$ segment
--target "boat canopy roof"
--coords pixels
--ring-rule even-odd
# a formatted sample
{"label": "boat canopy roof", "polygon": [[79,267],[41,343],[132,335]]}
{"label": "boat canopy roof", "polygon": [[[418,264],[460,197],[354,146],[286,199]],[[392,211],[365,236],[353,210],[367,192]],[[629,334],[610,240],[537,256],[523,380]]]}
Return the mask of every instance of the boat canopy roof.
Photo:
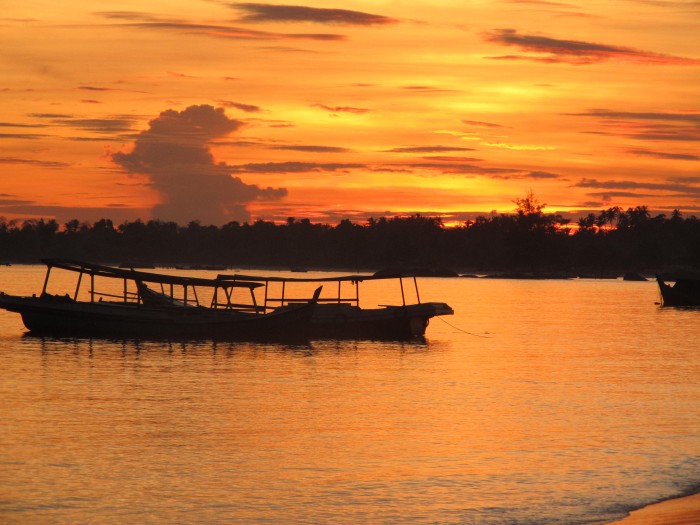
{"label": "boat canopy roof", "polygon": [[144,282],[168,284],[188,286],[223,287],[237,287],[254,289],[265,285],[260,280],[252,281],[244,279],[226,280],[219,276],[213,279],[162,274],[108,266],[85,262],[67,259],[52,258],[40,260],[50,269],[55,268],[101,277],[125,279]]}
{"label": "boat canopy roof", "polygon": [[258,276],[239,274],[218,274],[217,279],[228,282],[235,282],[239,281],[248,282],[304,282],[308,283],[327,282],[346,282],[358,283],[364,281],[377,280],[396,279],[404,277],[415,277],[411,274],[403,274],[398,272],[394,274],[372,275],[347,275],[332,277],[293,277],[271,276]]}

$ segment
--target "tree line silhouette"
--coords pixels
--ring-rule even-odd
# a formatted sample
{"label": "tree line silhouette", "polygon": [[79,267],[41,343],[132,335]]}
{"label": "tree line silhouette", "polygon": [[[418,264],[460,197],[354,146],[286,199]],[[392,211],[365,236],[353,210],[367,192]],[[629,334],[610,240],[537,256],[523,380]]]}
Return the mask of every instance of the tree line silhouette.
{"label": "tree line silhouette", "polygon": [[561,215],[544,213],[544,206],[530,193],[523,199],[516,199],[517,211],[511,214],[490,214],[447,228],[440,217],[412,216],[371,218],[363,225],[343,219],[335,226],[290,218],[282,224],[259,220],[252,223],[231,222],[220,227],[200,225],[196,220],[185,226],[157,220],[125,222],[116,226],[107,218],[93,224],[72,220],[62,226],[53,220],[0,221],[0,262],[34,263],[45,257],[61,257],[95,262],[163,265],[168,266],[254,266],[283,268],[322,268],[351,270],[389,268],[440,270],[445,269],[473,272],[518,272],[605,276],[627,271],[651,272],[674,268],[700,268],[700,222],[695,216],[685,217],[677,210],[670,215],[651,215],[645,205],[625,210],[615,207],[587,215],[574,223]]}

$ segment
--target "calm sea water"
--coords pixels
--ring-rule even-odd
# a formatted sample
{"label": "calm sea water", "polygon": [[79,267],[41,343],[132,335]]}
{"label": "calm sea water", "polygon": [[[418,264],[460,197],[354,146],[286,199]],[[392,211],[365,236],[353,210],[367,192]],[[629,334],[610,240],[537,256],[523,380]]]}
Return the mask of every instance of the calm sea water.
{"label": "calm sea water", "polygon": [[[404,343],[323,341],[299,346],[264,344],[163,343],[26,337],[18,315],[0,311],[0,522],[8,524],[255,523],[566,525],[602,523],[622,516],[626,510],[700,487],[700,311],[659,308],[656,284],[615,281],[550,281],[421,279],[421,301],[448,301],[457,315],[430,323],[425,341]],[[0,290],[23,294],[41,291],[43,267],[0,267]],[[394,287],[361,293],[371,302],[395,301]]]}

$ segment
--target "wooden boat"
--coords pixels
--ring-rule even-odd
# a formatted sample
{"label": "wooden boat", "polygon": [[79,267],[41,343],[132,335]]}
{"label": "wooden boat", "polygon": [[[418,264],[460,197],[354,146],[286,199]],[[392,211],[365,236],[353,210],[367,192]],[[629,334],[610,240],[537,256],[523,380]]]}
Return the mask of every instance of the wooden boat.
{"label": "wooden boat", "polygon": [[[421,303],[416,276],[397,273],[392,275],[386,274],[380,276],[350,275],[335,277],[313,278],[269,277],[245,275],[219,275],[218,279],[227,282],[257,282],[265,285],[265,297],[262,306],[267,311],[284,311],[303,300],[303,295],[294,295],[294,289],[300,289],[322,285],[325,290],[337,289],[337,293],[332,293],[327,297],[319,297],[310,323],[310,333],[312,338],[363,339],[386,339],[405,340],[424,336],[429,322],[433,317],[454,314],[453,309],[445,303],[439,302]],[[396,280],[401,293],[401,303],[393,305],[381,305],[375,308],[365,308],[360,306],[360,284],[365,281]],[[417,303],[408,304],[406,300],[405,280],[412,281]]]}
{"label": "wooden boat", "polygon": [[[39,296],[23,297],[0,293],[0,308],[19,313],[26,327],[33,334],[132,338],[247,340],[270,339],[280,340],[308,337],[311,317],[321,290],[317,289],[310,300],[302,301],[288,309],[266,313],[257,303],[254,291],[264,284],[244,280],[228,281],[153,273],[60,259],[46,259],[47,270],[43,288]],[[49,293],[49,280],[54,268],[77,274],[77,283],[73,295],[60,295]],[[89,280],[89,286],[81,286],[84,280]],[[238,296],[247,294],[247,299],[241,300]],[[149,286],[161,287],[159,292]]]}
{"label": "wooden boat", "polygon": [[700,279],[681,278],[677,280],[673,286],[666,284],[662,278],[657,275],[656,277],[662,298],[662,302],[663,306],[687,307],[700,307]]}

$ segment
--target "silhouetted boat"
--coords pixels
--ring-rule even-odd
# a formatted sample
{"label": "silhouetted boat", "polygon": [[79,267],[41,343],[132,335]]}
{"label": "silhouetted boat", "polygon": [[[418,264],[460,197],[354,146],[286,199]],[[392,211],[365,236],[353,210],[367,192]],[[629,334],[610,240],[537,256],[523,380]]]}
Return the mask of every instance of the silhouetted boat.
{"label": "silhouetted boat", "polygon": [[[350,275],[346,276],[321,278],[296,278],[241,275],[218,275],[219,279],[226,282],[257,282],[265,285],[265,298],[263,306],[266,310],[282,311],[304,300],[298,296],[290,295],[289,288],[303,288],[305,283],[309,286],[324,285],[324,290],[338,290],[329,297],[319,297],[311,322],[310,331],[312,338],[358,339],[389,339],[404,340],[423,336],[431,318],[438,316],[455,314],[453,309],[444,302],[431,302],[421,303],[416,276],[399,274],[385,275],[379,276]],[[360,306],[360,282],[396,280],[401,292],[401,304],[391,305],[381,305],[377,308],[364,308]],[[417,303],[407,305],[403,279],[413,280]],[[343,293],[343,284],[349,285],[352,291]],[[279,294],[273,296],[273,290]]]}
{"label": "silhouetted boat", "polygon": [[663,306],[690,307],[700,307],[700,279],[681,278],[677,280],[673,286],[666,284],[661,277],[657,275],[656,277],[662,298]]}
{"label": "silhouetted boat", "polygon": [[[179,276],[138,271],[62,259],[47,259],[42,261],[47,267],[43,290],[39,296],[23,297],[0,293],[0,308],[19,313],[26,327],[34,334],[134,338],[205,339],[232,340],[285,339],[308,337],[311,317],[321,290],[317,288],[312,298],[286,309],[267,313],[257,303],[254,291],[264,284],[244,280],[232,281]],[[77,282],[73,296],[48,294],[49,278],[54,268],[77,273]],[[238,296],[248,293],[249,297],[241,302]],[[160,287],[160,292],[149,287],[146,283]],[[90,282],[81,289],[81,285],[86,279]],[[99,291],[95,281],[100,281]]]}

